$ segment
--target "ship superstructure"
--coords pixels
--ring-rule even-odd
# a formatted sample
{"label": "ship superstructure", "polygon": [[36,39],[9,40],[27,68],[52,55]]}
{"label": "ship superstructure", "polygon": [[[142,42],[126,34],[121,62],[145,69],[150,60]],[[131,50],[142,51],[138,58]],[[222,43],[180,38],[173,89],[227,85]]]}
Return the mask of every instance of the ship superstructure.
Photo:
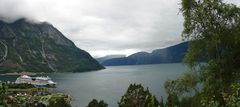
{"label": "ship superstructure", "polygon": [[55,87],[56,83],[51,80],[52,79],[47,76],[48,77],[39,76],[41,77],[31,77],[27,75],[23,75],[19,77],[18,77],[15,82],[17,84],[26,83],[31,84],[35,86],[41,87],[45,87],[50,86],[51,87]]}

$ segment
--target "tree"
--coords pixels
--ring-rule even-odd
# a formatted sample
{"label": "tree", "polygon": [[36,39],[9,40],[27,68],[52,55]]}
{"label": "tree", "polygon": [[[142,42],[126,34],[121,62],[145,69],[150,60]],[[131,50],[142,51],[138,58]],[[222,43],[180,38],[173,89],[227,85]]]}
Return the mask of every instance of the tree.
{"label": "tree", "polygon": [[[200,72],[200,78],[203,85],[203,92],[206,98],[209,97],[213,99],[213,101],[218,101],[220,106],[225,106],[226,102],[223,97],[222,93],[229,93],[231,84],[235,83],[239,81],[240,69],[240,32],[240,8],[235,5],[231,4],[227,4],[220,0],[182,0],[182,6],[181,10],[185,19],[184,24],[184,29],[182,33],[182,37],[186,40],[190,40],[189,48],[188,52],[185,58],[184,62],[188,65],[194,70]],[[203,60],[205,63],[201,63]]]}
{"label": "tree", "polygon": [[181,96],[187,93],[191,92],[196,93],[198,92],[197,85],[199,82],[198,74],[195,72],[187,72],[185,73],[181,76],[179,77],[175,80],[170,80],[166,81],[164,85],[165,89],[166,90],[168,94],[174,94],[178,96]]}
{"label": "tree", "polygon": [[[191,101],[186,101],[191,99],[191,93],[193,94],[197,94],[199,90],[198,90],[197,86],[199,82],[199,80],[198,76],[196,72],[186,72],[181,76],[179,77],[175,80],[169,80],[165,82],[164,86],[166,91],[168,95],[168,96],[167,100],[166,105],[170,107],[179,106],[181,106],[181,103],[179,102],[184,102],[185,104],[190,102]],[[185,107],[187,106],[182,106]]]}
{"label": "tree", "polygon": [[90,102],[89,103],[87,107],[107,107],[109,105],[106,103],[102,100],[99,101],[99,102],[95,99],[94,99]]}
{"label": "tree", "polygon": [[148,89],[145,90],[143,86],[141,84],[135,85],[137,84],[130,84],[130,85],[127,90],[127,91],[124,95],[123,97],[122,95],[121,101],[119,103],[119,107],[160,107],[160,103],[157,100],[155,96],[150,93]]}

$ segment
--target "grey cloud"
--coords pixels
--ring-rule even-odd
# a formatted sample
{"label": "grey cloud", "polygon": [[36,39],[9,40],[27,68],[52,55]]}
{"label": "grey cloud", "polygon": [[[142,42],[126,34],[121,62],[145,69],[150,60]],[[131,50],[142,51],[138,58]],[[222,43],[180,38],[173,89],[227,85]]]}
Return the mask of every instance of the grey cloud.
{"label": "grey cloud", "polygon": [[[181,14],[179,12],[180,4],[180,0],[0,0],[0,19],[6,21],[10,22],[22,17],[28,18],[32,20],[43,21],[49,22],[57,28],[67,37],[75,43],[78,47],[91,53],[92,55],[97,56],[109,54],[129,54],[138,51],[150,51],[154,49],[161,48],[181,42],[181,35],[183,19]],[[226,0],[239,5],[240,0]]]}

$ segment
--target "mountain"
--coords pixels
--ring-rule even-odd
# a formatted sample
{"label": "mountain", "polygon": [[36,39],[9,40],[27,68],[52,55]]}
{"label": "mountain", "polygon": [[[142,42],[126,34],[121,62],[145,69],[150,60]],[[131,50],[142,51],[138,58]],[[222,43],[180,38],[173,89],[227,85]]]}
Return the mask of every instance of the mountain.
{"label": "mountain", "polygon": [[127,56],[125,55],[107,55],[107,56],[96,58],[95,59],[100,63],[102,63],[107,60],[115,58],[122,58]]}
{"label": "mountain", "polygon": [[0,20],[0,73],[25,71],[32,72],[79,72],[102,69],[105,68],[101,65],[94,59],[86,51],[82,50],[75,46],[73,42],[68,39],[59,31],[52,25],[46,22],[40,23],[35,23],[29,22],[25,19],[20,19],[11,23],[6,23]]}
{"label": "mountain", "polygon": [[181,62],[187,51],[188,47],[188,42],[184,42],[176,45],[161,49],[159,49],[152,51],[152,53],[143,52],[139,52],[131,55],[127,57],[119,58],[115,58],[107,60],[101,63],[102,65],[109,66],[129,65],[134,65],[151,64],[169,63],[176,63]]}

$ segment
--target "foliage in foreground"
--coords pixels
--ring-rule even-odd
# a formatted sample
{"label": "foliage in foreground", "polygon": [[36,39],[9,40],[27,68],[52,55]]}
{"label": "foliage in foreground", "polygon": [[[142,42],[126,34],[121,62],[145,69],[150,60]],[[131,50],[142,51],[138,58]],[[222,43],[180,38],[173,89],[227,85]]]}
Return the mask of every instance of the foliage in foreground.
{"label": "foliage in foreground", "polygon": [[47,106],[52,107],[71,107],[70,100],[69,102],[67,97],[63,97],[62,95],[58,95],[56,94],[54,95],[50,98],[48,102],[49,102],[49,105]]}
{"label": "foliage in foreground", "polygon": [[160,105],[160,104],[157,100],[155,96],[150,93],[148,89],[145,90],[143,86],[140,84],[138,85],[134,84],[130,84],[129,88],[128,86],[127,92],[123,95],[125,96],[122,96],[121,101],[119,103],[119,107],[159,107]]}
{"label": "foliage in foreground", "polygon": [[194,107],[197,107],[196,102],[199,100],[194,96],[193,98],[193,94],[199,95],[199,90],[198,85],[199,81],[198,74],[195,72],[186,72],[181,76],[179,77],[175,80],[169,80],[165,82],[164,86],[166,91],[168,95],[166,105],[168,107],[192,107],[190,106],[194,105]]}
{"label": "foliage in foreground", "polygon": [[[197,107],[195,106],[204,107],[239,107],[240,105],[239,87],[240,83],[240,47],[240,8],[235,5],[231,4],[227,4],[220,0],[182,0],[182,6],[181,10],[185,19],[184,24],[184,30],[182,34],[183,39],[190,41],[187,55],[185,57],[184,61],[191,69],[193,73],[197,73],[198,83],[194,84],[189,84],[184,81],[179,81],[179,78],[170,82],[166,82],[165,88],[168,90],[170,89],[174,89],[174,91],[169,91],[172,93],[168,93],[171,99],[166,102],[178,107]],[[191,93],[189,89],[193,89],[200,85],[196,84],[200,84],[202,88],[200,92],[196,92],[191,96],[182,96],[182,92]],[[187,76],[184,78],[191,78],[191,76]],[[181,104],[185,104],[184,106]]]}
{"label": "foliage in foreground", "polygon": [[99,102],[95,99],[93,99],[88,105],[87,107],[107,107],[109,105],[106,103],[102,100],[99,101]]}

